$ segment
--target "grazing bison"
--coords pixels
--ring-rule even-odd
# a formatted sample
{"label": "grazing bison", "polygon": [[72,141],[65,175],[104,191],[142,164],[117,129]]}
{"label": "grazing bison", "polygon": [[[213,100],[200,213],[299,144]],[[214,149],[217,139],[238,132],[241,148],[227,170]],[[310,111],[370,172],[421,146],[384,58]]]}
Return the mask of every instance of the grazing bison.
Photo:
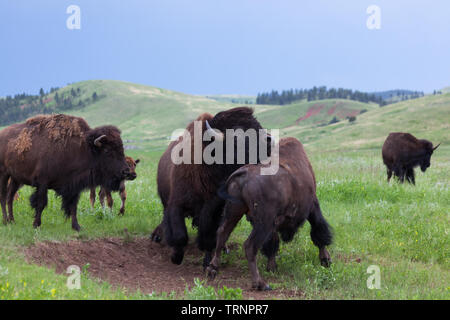
{"label": "grazing bison", "polygon": [[423,173],[430,165],[430,158],[434,151],[438,148],[440,144],[434,147],[430,141],[422,139],[418,139],[409,133],[393,132],[395,133],[390,133],[383,145],[382,152],[383,161],[387,168],[387,181],[389,182],[393,172],[402,184],[404,182],[405,176],[409,183],[415,184],[415,177],[414,168],[420,166]]}
{"label": "grazing bison", "polygon": [[[264,143],[267,148],[267,155],[270,155],[270,145],[267,146],[267,141],[271,138],[266,133],[260,135],[261,126],[253,115],[253,110],[246,107],[240,107],[221,112],[213,116],[206,113],[199,116],[196,122],[191,122],[186,129],[185,135],[172,142],[159,161],[157,177],[158,192],[164,207],[163,222],[152,232],[151,239],[156,242],[160,242],[164,236],[166,243],[172,248],[171,259],[174,264],[181,264],[184,256],[184,249],[188,242],[188,237],[185,222],[185,217],[193,217],[192,225],[198,228],[197,242],[199,249],[205,252],[203,264],[204,268],[209,264],[211,253],[216,244],[216,233],[225,201],[217,195],[217,190],[225,181],[231,173],[249,161],[249,139],[245,145],[245,161],[241,164],[237,163],[236,158],[233,164],[225,164],[226,152],[223,152],[223,164],[216,163],[208,164],[202,158],[200,164],[188,163],[175,164],[172,160],[172,150],[186,139],[190,148],[194,148],[195,126],[200,124],[200,134],[205,134],[223,141],[223,146],[227,144],[227,138],[226,129],[241,129],[245,131],[253,128],[257,133],[257,146],[259,156],[260,140]],[[211,144],[200,139],[201,152]],[[191,152],[191,159],[195,160],[195,152]],[[219,133],[212,128],[218,129],[222,133]],[[258,155],[257,163],[261,160]]]}
{"label": "grazing bison", "polygon": [[[6,218],[6,200],[13,197],[20,185],[28,185],[37,188],[30,198],[31,207],[35,209],[34,227],[39,227],[41,223],[41,214],[47,204],[47,193],[49,189],[54,190],[62,199],[62,207],[67,217],[71,217],[73,229],[79,231],[80,227],[76,218],[78,200],[82,190],[100,185],[105,186],[111,190],[118,190],[122,180],[128,176],[130,171],[125,159],[123,145],[120,135],[120,131],[114,126],[104,126],[92,129],[88,125],[84,119],[66,115],[41,115],[28,119],[25,123],[11,125],[0,132],[0,141],[5,142],[0,144],[0,201],[4,218]],[[8,179],[12,179],[8,189]],[[9,215],[12,217],[12,207]]]}
{"label": "grazing bison", "polygon": [[[110,190],[105,187],[101,186],[99,193],[99,199],[102,207],[104,207],[104,200],[106,196],[108,208],[112,209],[113,205],[113,199]],[[139,159],[135,160],[128,156],[125,158],[130,170],[130,172],[126,179],[127,180],[132,181],[136,179],[137,175],[135,170],[137,165],[140,161]],[[123,180],[120,185],[119,192],[121,199],[122,203],[119,212],[122,216],[125,212],[125,203],[127,196],[125,185],[125,180]],[[96,188],[92,187],[90,191],[90,202],[92,207],[94,207],[96,196]]]}
{"label": "grazing bison", "polygon": [[325,247],[331,244],[332,236],[329,225],[322,215],[316,193],[316,183],[313,170],[301,143],[296,138],[285,138],[280,140],[279,147],[279,158],[280,168],[275,175],[260,175],[260,168],[263,164],[243,166],[230,176],[221,192],[222,196],[227,199],[223,215],[223,220],[217,232],[217,244],[213,258],[207,269],[208,274],[212,279],[216,276],[220,263],[220,257],[221,251],[231,233],[244,214],[253,226],[253,230],[244,245],[246,255],[252,277],[252,286],[259,290],[269,290],[270,288],[261,277],[257,269],[256,256],[259,249],[268,257],[267,270],[273,272],[276,268],[275,256],[279,248],[279,233],[283,241],[288,242],[292,240],[299,227],[308,219],[311,226],[311,237],[313,242],[319,249],[319,256],[322,266],[328,266],[331,262],[330,256]]}

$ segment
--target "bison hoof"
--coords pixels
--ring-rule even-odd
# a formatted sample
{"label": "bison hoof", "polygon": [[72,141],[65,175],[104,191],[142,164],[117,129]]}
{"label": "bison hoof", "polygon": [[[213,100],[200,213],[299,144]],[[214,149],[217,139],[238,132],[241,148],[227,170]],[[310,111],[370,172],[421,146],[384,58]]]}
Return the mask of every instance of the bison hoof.
{"label": "bison hoof", "polygon": [[208,276],[210,280],[214,280],[216,277],[218,273],[218,272],[217,268],[216,268],[211,265],[207,267],[206,271]]}
{"label": "bison hoof", "polygon": [[161,238],[159,235],[152,233],[150,236],[150,238],[153,242],[160,243],[162,239]]}
{"label": "bison hoof", "polygon": [[332,261],[330,260],[332,259],[326,258],[322,258],[321,261],[321,265],[324,267],[328,267],[326,268],[330,267]]}
{"label": "bison hoof", "polygon": [[263,281],[262,281],[258,283],[253,285],[253,288],[258,290],[259,291],[269,291],[273,289],[267,284]]}
{"label": "bison hoof", "polygon": [[81,228],[79,225],[74,225],[73,224],[72,229],[78,232],[80,232]]}
{"label": "bison hoof", "polygon": [[181,251],[181,253],[179,252],[173,252],[171,256],[171,260],[173,264],[180,265],[182,263],[184,255]]}
{"label": "bison hoof", "polygon": [[275,272],[277,269],[277,265],[275,264],[267,264],[267,269],[266,267],[267,272]]}

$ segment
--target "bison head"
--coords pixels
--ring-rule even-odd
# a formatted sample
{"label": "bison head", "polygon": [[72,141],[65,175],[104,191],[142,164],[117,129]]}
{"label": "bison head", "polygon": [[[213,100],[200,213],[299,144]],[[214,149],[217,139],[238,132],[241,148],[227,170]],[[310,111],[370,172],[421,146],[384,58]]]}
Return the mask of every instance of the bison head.
{"label": "bison head", "polygon": [[[226,164],[227,172],[230,173],[236,170],[244,164],[253,163],[258,163],[270,156],[271,148],[270,150],[271,137],[263,130],[260,124],[253,114],[253,109],[246,107],[239,107],[217,113],[211,120],[205,120],[204,131],[215,139],[223,142],[223,156],[222,163]],[[262,158],[259,151],[262,146],[268,152],[261,152]],[[205,142],[206,146],[210,142]],[[232,149],[227,148],[231,145]]]}
{"label": "bison head", "polygon": [[134,160],[133,158],[127,156],[126,159],[126,161],[130,170],[130,171],[126,179],[132,181],[136,179],[137,177],[136,171],[135,171],[137,164],[141,161],[138,159]]}
{"label": "bison head", "polygon": [[422,172],[425,172],[428,167],[430,167],[430,160],[432,155],[435,150],[439,147],[440,143],[437,146],[433,147],[433,145],[430,141],[426,140],[421,140],[422,143],[424,147],[424,155],[420,163],[420,167]]}
{"label": "bison head", "polygon": [[123,144],[120,134],[120,130],[113,126],[104,126],[89,131],[86,138],[93,157],[93,168],[94,184],[104,186],[111,190],[116,191],[119,189],[121,181],[127,178],[130,174],[130,169],[125,159]]}

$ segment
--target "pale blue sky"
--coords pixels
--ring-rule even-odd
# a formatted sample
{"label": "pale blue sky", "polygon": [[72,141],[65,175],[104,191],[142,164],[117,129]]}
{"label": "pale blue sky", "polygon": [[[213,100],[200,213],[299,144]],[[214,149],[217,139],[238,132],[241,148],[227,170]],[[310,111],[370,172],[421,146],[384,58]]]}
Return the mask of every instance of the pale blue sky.
{"label": "pale blue sky", "polygon": [[[70,82],[92,79],[114,79],[146,84],[193,94],[237,93],[252,94],[273,89],[302,88],[322,85],[372,91],[402,88],[428,92],[450,85],[450,0],[419,1],[389,0],[381,1],[349,0],[344,1],[248,0],[149,0],[145,1],[57,0],[36,1],[24,0],[1,0],[0,5],[0,96],[22,92],[37,93],[40,87],[63,86]],[[367,30],[367,8],[371,3],[381,7],[381,30]],[[68,30],[66,8],[73,3],[81,8],[81,30]]]}

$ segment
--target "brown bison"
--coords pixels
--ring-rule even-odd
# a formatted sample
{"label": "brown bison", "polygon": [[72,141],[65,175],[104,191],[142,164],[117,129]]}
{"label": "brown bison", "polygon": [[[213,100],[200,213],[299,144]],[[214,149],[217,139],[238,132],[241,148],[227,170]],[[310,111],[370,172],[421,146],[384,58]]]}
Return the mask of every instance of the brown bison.
{"label": "brown bison", "polygon": [[[47,193],[49,189],[54,190],[62,199],[62,207],[67,217],[71,217],[73,229],[79,231],[80,227],[76,218],[78,201],[81,192],[85,189],[100,185],[104,186],[114,191],[119,189],[121,181],[129,175],[129,168],[125,160],[123,145],[119,129],[113,126],[104,126],[92,129],[88,125],[84,119],[66,115],[41,115],[28,119],[25,123],[11,125],[0,132],[0,188],[0,200],[4,219],[9,220],[6,216],[6,200],[12,198],[21,185],[27,185],[37,188],[30,198],[31,207],[35,209],[34,227],[39,227],[41,223],[41,214],[47,204]],[[12,180],[8,189],[8,179]],[[11,206],[10,217],[13,217]]]}
{"label": "brown bison", "polygon": [[393,172],[402,184],[406,176],[407,181],[410,183],[415,184],[415,177],[414,168],[419,166],[424,173],[429,166],[430,168],[430,158],[434,151],[438,148],[440,144],[434,147],[430,141],[422,139],[418,139],[409,133],[394,132],[389,134],[382,147],[382,153],[383,161],[387,168],[387,181],[389,182]]}
{"label": "brown bison", "polygon": [[[102,207],[104,207],[104,200],[106,196],[108,208],[112,209],[113,205],[113,199],[110,190],[105,187],[101,186],[99,193],[99,199]],[[130,170],[130,172],[126,179],[127,180],[132,181],[136,179],[137,175],[135,170],[137,165],[140,161],[139,159],[135,160],[131,157],[128,156],[125,158]],[[122,203],[119,212],[122,216],[125,212],[125,203],[127,196],[125,185],[125,180],[123,180],[120,185],[119,192]],[[90,191],[90,201],[92,208],[95,204],[96,194],[96,188],[92,187]]]}
{"label": "brown bison", "polygon": [[[209,263],[212,251],[216,245],[216,233],[225,201],[217,195],[218,188],[223,184],[231,173],[249,161],[249,144],[247,139],[245,146],[245,163],[239,164],[236,160],[231,164],[225,163],[226,152],[223,153],[223,164],[215,163],[207,164],[203,158],[199,164],[189,163],[175,164],[171,158],[172,150],[184,142],[185,138],[181,137],[171,143],[159,161],[157,177],[158,192],[164,208],[163,222],[152,232],[151,239],[156,242],[160,242],[163,238],[172,249],[171,259],[174,264],[181,264],[184,256],[184,249],[188,242],[188,236],[185,221],[185,217],[193,217],[192,225],[198,228],[197,242],[199,249],[205,252],[203,264],[205,268]],[[253,115],[253,110],[246,107],[240,107],[221,112],[213,116],[207,113],[203,114],[197,118],[197,122],[191,122],[188,126],[186,131],[191,140],[185,139],[194,148],[195,126],[200,124],[200,133],[223,141],[223,145],[227,145],[228,135],[224,134],[227,129],[241,129],[245,131],[252,128],[258,133],[257,148],[260,149],[260,141],[264,143],[267,151],[265,155],[270,155],[270,146],[266,146],[270,136],[265,133],[261,135],[262,127]],[[210,145],[211,141],[201,141],[201,152]],[[220,133],[211,128],[219,129]],[[192,160],[195,156],[192,151]]]}
{"label": "brown bison", "polygon": [[221,251],[231,233],[244,214],[254,227],[244,246],[252,278],[252,286],[259,290],[269,290],[270,288],[261,277],[257,269],[256,256],[259,249],[268,257],[267,270],[273,272],[276,268],[275,256],[279,248],[279,233],[283,241],[288,242],[292,240],[299,227],[308,219],[311,226],[311,238],[313,242],[319,249],[319,256],[321,264],[328,267],[331,262],[330,256],[325,247],[331,244],[332,236],[329,225],[322,215],[316,193],[316,183],[313,170],[301,143],[296,138],[284,138],[279,141],[279,161],[280,167],[276,175],[260,175],[260,168],[263,164],[243,166],[230,176],[221,192],[222,196],[227,199],[223,215],[223,220],[217,232],[217,244],[213,258],[207,269],[208,274],[212,279],[216,276],[220,263],[220,257]]}

